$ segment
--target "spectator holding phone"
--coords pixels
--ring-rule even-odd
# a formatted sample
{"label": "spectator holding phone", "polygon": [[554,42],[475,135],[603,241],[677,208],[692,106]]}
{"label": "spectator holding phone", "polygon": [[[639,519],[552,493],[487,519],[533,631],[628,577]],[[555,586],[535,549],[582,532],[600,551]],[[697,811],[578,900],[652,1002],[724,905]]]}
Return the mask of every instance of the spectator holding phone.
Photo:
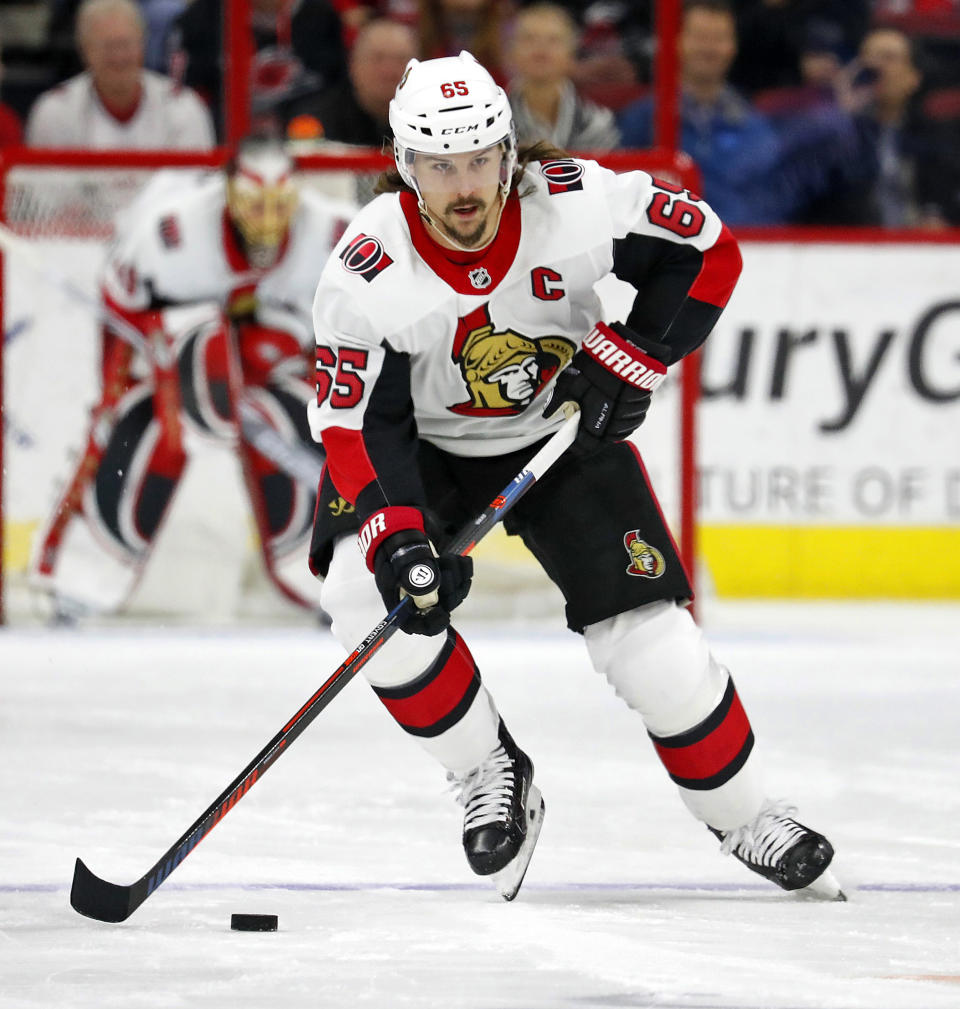
{"label": "spectator holding phone", "polygon": [[924,77],[915,45],[901,30],[880,26],[867,33],[860,46],[858,60],[850,67],[850,82],[844,100],[868,135],[875,155],[877,174],[870,191],[867,219],[857,223],[876,224],[890,228],[916,226],[935,229],[957,221],[960,171],[956,140],[923,118],[918,104]]}

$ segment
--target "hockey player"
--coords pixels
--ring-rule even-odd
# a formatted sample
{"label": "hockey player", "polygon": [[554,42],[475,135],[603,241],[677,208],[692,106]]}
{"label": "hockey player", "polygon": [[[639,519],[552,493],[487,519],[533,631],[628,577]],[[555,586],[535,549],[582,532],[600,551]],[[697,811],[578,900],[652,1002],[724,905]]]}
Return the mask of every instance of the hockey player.
{"label": "hockey player", "polygon": [[187,465],[184,431],[236,441],[268,576],[293,601],[316,610],[320,590],[304,562],[317,488],[295,480],[251,444],[243,420],[243,409],[312,456],[319,471],[323,455],[310,437],[304,406],[313,395],[313,342],[310,308],[319,272],[355,208],[304,189],[295,182],[292,161],[278,142],[252,139],[242,143],[224,172],[193,174],[188,181],[161,174],[118,220],[117,233],[103,275],[102,396],[93,410],[86,450],[38,542],[32,574],[63,614],[109,613],[123,607],[142,573]]}
{"label": "hockey player", "polygon": [[[467,596],[473,572],[469,558],[443,555],[444,539],[482,508],[559,425],[561,404],[575,400],[582,414],[576,444],[505,518],[506,531],[520,536],[565,596],[568,626],[583,635],[593,664],[641,717],[656,751],[690,811],[746,866],[787,890],[809,889],[828,898],[843,898],[828,867],[834,852],[826,838],[797,821],[788,805],[765,798],[753,749],[754,735],[728,670],[713,656],[685,605],[692,592],[636,450],[625,438],[639,426],[668,367],[703,343],[727,302],[742,267],[736,242],[711,209],[692,193],[636,170],[621,175],[541,146],[517,153],[507,97],[470,54],[409,63],[390,108],[396,167],[380,187],[388,189],[353,220],[322,274],[313,308],[317,343],[317,402],[310,407],[311,428],[326,449],[328,466],[311,547],[311,566],[325,578],[322,602],[344,647],[352,648],[404,593],[414,598],[401,632],[362,669],[393,718],[444,766],[465,809],[462,843],[472,871],[489,876],[507,900],[516,894],[535,845],[544,810],[531,761],[509,733],[449,613]],[[624,323],[603,321],[594,283],[612,272],[639,292]],[[342,499],[356,506],[351,513],[329,506]]]}

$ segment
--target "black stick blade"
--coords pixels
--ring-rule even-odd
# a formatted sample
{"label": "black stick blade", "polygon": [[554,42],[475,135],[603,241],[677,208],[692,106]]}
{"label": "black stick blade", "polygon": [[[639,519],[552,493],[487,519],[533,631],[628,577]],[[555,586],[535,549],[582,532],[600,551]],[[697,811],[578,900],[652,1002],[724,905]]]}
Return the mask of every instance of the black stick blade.
{"label": "black stick blade", "polygon": [[126,920],[137,906],[133,901],[133,887],[119,885],[103,880],[91,872],[81,860],[77,857],[71,891],[70,902],[73,908],[82,915],[104,922],[120,922]]}

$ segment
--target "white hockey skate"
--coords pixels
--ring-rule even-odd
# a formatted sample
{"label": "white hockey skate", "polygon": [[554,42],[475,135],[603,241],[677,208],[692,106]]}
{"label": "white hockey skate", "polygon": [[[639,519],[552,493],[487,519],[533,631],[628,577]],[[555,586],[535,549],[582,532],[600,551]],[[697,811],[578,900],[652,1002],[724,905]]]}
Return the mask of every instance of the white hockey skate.
{"label": "white hockey skate", "polygon": [[834,901],[846,901],[846,897],[829,867],[834,855],[833,847],[825,837],[793,819],[796,808],[784,803],[767,800],[756,817],[747,825],[726,833],[710,828],[721,841],[721,853],[733,855],[750,869],[786,890],[795,892],[801,896]]}
{"label": "white hockey skate", "polygon": [[513,900],[520,888],[539,836],[545,809],[540,791],[533,783],[533,764],[524,752],[518,748],[501,722],[500,743],[479,766],[462,776],[448,775],[458,800],[464,807],[463,846],[470,867],[477,875],[488,876],[504,900]]}

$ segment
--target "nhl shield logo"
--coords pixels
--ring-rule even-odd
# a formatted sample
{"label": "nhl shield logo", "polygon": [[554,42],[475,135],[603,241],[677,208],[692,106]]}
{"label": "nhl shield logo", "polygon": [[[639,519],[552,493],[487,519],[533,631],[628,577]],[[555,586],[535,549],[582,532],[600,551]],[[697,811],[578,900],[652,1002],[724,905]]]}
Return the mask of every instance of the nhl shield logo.
{"label": "nhl shield logo", "polygon": [[655,579],[662,575],[666,566],[663,554],[640,537],[639,530],[631,530],[624,535],[623,543],[632,562],[626,569],[626,573],[633,576]]}
{"label": "nhl shield logo", "polygon": [[484,266],[469,271],[468,276],[473,287],[479,290],[484,289],[490,285],[492,281],[491,276]]}

